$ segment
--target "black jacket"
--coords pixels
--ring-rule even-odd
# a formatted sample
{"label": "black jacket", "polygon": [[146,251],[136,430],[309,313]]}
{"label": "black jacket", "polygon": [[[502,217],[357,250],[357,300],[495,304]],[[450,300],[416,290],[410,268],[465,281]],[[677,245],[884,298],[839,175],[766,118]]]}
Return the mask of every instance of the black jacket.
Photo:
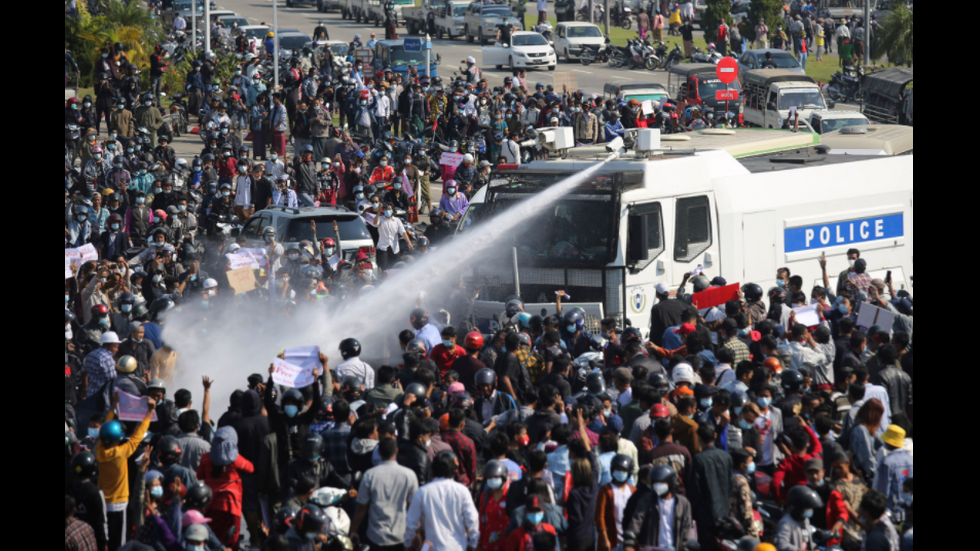
{"label": "black jacket", "polygon": [[254,464],[258,463],[262,453],[263,441],[266,436],[273,432],[270,426],[268,418],[262,415],[262,403],[258,393],[253,390],[248,390],[242,398],[242,417],[234,426],[239,438],[239,454]]}
{"label": "black jacket", "polygon": [[404,442],[399,447],[397,458],[398,464],[413,471],[416,474],[419,488],[431,480],[430,475],[430,463],[427,450],[419,446],[413,442]]}
{"label": "black jacket", "polygon": [[[647,548],[659,546],[660,515],[659,508],[659,500],[654,492],[644,489],[638,489],[628,501],[623,518],[624,546],[634,548]],[[673,533],[675,538],[675,548],[679,551],[686,551],[688,538],[692,524],[692,510],[690,502],[683,496],[675,495],[675,503]]]}
{"label": "black jacket", "polygon": [[322,408],[319,382],[313,384],[313,403],[310,408],[291,419],[286,416],[281,407],[275,403],[273,392],[275,386],[271,374],[266,384],[264,400],[265,408],[267,412],[269,425],[277,435],[278,462],[280,467],[286,466],[291,459],[301,457],[304,443],[309,431],[309,427],[316,419],[316,415]]}
{"label": "black jacket", "polygon": [[700,523],[708,523],[712,525],[720,520],[729,516],[731,508],[731,493],[733,465],[731,456],[726,452],[713,446],[706,446],[702,452],[694,456],[687,480],[687,495],[690,501],[694,517]]}
{"label": "black jacket", "polygon": [[90,526],[94,530],[97,548],[102,549],[107,545],[106,528],[106,513],[104,497],[98,486],[91,480],[81,481],[75,478],[72,482],[72,497],[76,500],[77,508],[76,517]]}
{"label": "black jacket", "polygon": [[912,403],[912,384],[911,377],[896,365],[890,365],[883,368],[871,380],[872,384],[883,386],[886,390],[888,394],[890,402],[892,416],[903,414],[908,414],[911,409]]}
{"label": "black jacket", "polygon": [[337,473],[329,462],[321,456],[317,462],[312,463],[305,458],[298,458],[290,461],[286,469],[286,476],[282,483],[282,496],[288,496],[294,490],[299,480],[307,478],[314,482],[316,488],[327,487],[341,489],[350,489],[350,481]]}
{"label": "black jacket", "polygon": [[317,184],[317,173],[314,162],[300,162],[295,163],[294,167],[296,180],[297,184],[296,189],[297,194],[307,194],[312,196],[316,196]]}
{"label": "black jacket", "polygon": [[681,315],[685,310],[695,310],[692,306],[681,300],[677,299],[670,299],[656,304],[651,313],[651,329],[650,340],[658,346],[663,346],[663,334],[668,328],[680,325]]}

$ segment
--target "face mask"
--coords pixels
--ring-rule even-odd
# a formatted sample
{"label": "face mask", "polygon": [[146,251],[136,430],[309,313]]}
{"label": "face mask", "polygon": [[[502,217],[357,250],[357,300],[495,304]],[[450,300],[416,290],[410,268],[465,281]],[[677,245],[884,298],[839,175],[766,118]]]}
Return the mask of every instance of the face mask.
{"label": "face mask", "polygon": [[606,409],[604,410],[603,411],[603,415],[605,418],[609,418],[611,416],[612,412],[612,410],[610,409]]}
{"label": "face mask", "polygon": [[807,509],[803,512],[802,517],[806,519],[812,519],[814,515],[814,510],[812,509]]}
{"label": "face mask", "polygon": [[142,343],[144,339],[137,339],[133,338],[130,340],[136,344],[140,344]]}
{"label": "face mask", "polygon": [[821,479],[816,483],[812,486],[819,488],[824,486],[825,484],[825,480]]}
{"label": "face mask", "polygon": [[841,314],[846,315],[848,314],[848,306],[843,304],[842,304],[838,306],[838,310]]}
{"label": "face mask", "polygon": [[388,164],[387,161],[381,161],[380,164],[381,167],[387,167]]}
{"label": "face mask", "polygon": [[89,428],[88,431],[88,436],[93,439],[98,439],[99,437],[100,429],[98,428]]}
{"label": "face mask", "polygon": [[112,226],[111,224],[111,229],[114,231],[118,231],[120,226],[117,224],[113,224]]}
{"label": "face mask", "polygon": [[[72,330],[70,326],[66,326],[65,331],[65,341],[70,340],[73,338],[73,334]],[[68,301],[66,296],[66,298],[66,304]]]}
{"label": "face mask", "polygon": [[848,261],[849,267],[853,268],[855,266],[856,260],[851,260],[849,259]]}
{"label": "face mask", "polygon": [[401,190],[402,186],[401,184],[394,184],[394,189],[397,190]]}
{"label": "face mask", "polygon": [[272,156],[271,154],[271,161],[276,162],[278,158],[277,155],[273,154]]}
{"label": "face mask", "polygon": [[342,163],[336,162],[333,165],[334,168],[339,168],[341,164]]}
{"label": "face mask", "polygon": [[431,446],[431,440],[427,441],[426,440],[425,447],[427,449],[429,449]]}
{"label": "face mask", "polygon": [[765,398],[761,397],[757,399],[757,403],[760,407],[764,408],[769,407],[772,403],[772,399],[770,398]]}
{"label": "face mask", "polygon": [[187,550],[190,551],[206,551],[206,547],[204,544],[200,545],[192,545],[188,544]]}
{"label": "face mask", "polygon": [[780,279],[776,281],[777,287],[782,288],[786,287],[785,286],[785,281]]}
{"label": "face mask", "polygon": [[143,197],[138,197],[137,200],[137,204],[141,205],[145,203],[145,198]]}
{"label": "face mask", "polygon": [[333,256],[335,251],[335,249],[330,248],[325,250],[325,254],[328,256]]}
{"label": "face mask", "polygon": [[134,153],[134,149],[132,148],[127,148],[127,153],[131,154]]}
{"label": "face mask", "polygon": [[91,103],[86,102],[85,104],[84,102],[84,108],[89,108],[91,107]]}
{"label": "face mask", "polygon": [[626,482],[629,476],[627,472],[620,471],[613,472],[613,477],[618,483],[622,484]]}
{"label": "face mask", "polygon": [[457,190],[455,189],[457,188],[449,188],[448,187],[447,192],[449,195],[455,195]]}
{"label": "face mask", "polygon": [[404,163],[407,167],[408,166],[412,164],[412,160],[410,159],[406,159]]}
{"label": "face mask", "polygon": [[566,328],[569,333],[575,333],[577,330],[577,326],[575,325],[568,325]]}
{"label": "face mask", "polygon": [[364,199],[364,194],[362,193],[357,193],[356,196],[357,199],[362,200]]}
{"label": "face mask", "polygon": [[158,194],[161,193],[162,193],[162,188],[156,187],[158,188],[154,188],[154,193]]}
{"label": "face mask", "polygon": [[152,102],[144,102],[144,105],[148,107],[151,107],[152,106]]}
{"label": "face mask", "polygon": [[230,197],[231,193],[232,192],[224,191],[226,192],[222,192],[222,196],[225,197]]}
{"label": "face mask", "polygon": [[489,489],[496,490],[500,489],[503,485],[504,482],[503,479],[497,478],[487,479],[487,486]]}
{"label": "face mask", "polygon": [[753,463],[748,464],[746,472],[750,475],[755,473],[756,471],[756,465],[753,461]]}
{"label": "face mask", "polygon": [[151,279],[154,284],[158,284],[161,280],[162,279],[161,276],[157,275],[154,275]]}
{"label": "face mask", "polygon": [[711,408],[713,404],[713,399],[708,398],[710,399],[704,399],[700,401],[701,406],[704,408]]}
{"label": "face mask", "polygon": [[541,524],[544,519],[544,512],[539,512],[537,513],[529,513],[526,517],[527,521],[532,525],[536,526]]}
{"label": "face mask", "polygon": [[153,487],[150,491],[150,493],[151,497],[156,498],[162,498],[164,493],[163,488],[162,486],[156,486],[158,487]]}
{"label": "face mask", "polygon": [[456,153],[457,152],[457,148],[453,147],[451,148],[450,149],[450,150],[452,153]]}
{"label": "face mask", "polygon": [[294,418],[298,413],[298,407],[293,405],[284,406],[284,411],[289,418]]}
{"label": "face mask", "polygon": [[76,216],[76,220],[79,222],[83,222],[87,220],[87,215],[82,214]]}
{"label": "face mask", "polygon": [[305,534],[305,536],[306,539],[311,541],[315,539],[317,535],[316,533],[309,533]]}
{"label": "face mask", "polygon": [[97,161],[101,161],[102,159],[102,155],[100,154],[96,154],[94,157],[95,160]]}
{"label": "face mask", "polygon": [[912,505],[913,503],[913,494],[911,493],[903,492],[902,495],[902,501],[907,505]]}
{"label": "face mask", "polygon": [[661,497],[665,496],[669,491],[669,485],[665,483],[653,483],[653,489],[656,494]]}
{"label": "face mask", "polygon": [[102,318],[100,319],[99,320],[99,325],[105,327],[109,326],[110,320],[107,318]]}
{"label": "face mask", "polygon": [[155,248],[160,248],[164,247],[166,243],[164,242],[154,242],[153,244]]}
{"label": "face mask", "polygon": [[121,309],[123,313],[128,313],[132,311],[133,306],[131,305],[123,305],[122,304]]}

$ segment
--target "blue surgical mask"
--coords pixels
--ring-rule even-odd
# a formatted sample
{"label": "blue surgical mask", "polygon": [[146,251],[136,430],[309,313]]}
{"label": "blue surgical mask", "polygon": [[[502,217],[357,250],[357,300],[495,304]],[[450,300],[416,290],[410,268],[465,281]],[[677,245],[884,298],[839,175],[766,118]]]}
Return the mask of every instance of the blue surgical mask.
{"label": "blue surgical mask", "polygon": [[756,465],[753,461],[753,463],[750,463],[747,467],[747,474],[751,475],[755,473],[756,471]]}
{"label": "blue surgical mask", "polygon": [[453,346],[453,342],[450,340],[442,340],[444,347],[449,348],[450,348]]}
{"label": "blue surgical mask", "polygon": [[112,231],[118,231],[120,227],[118,224],[114,224],[110,226]]}
{"label": "blue surgical mask", "polygon": [[181,212],[185,212],[187,207],[183,205],[179,205],[178,207],[178,211]]}
{"label": "blue surgical mask", "polygon": [[735,413],[736,415],[740,415],[744,407],[736,407],[735,409]]}
{"label": "blue surgical mask", "polygon": [[143,197],[138,197],[137,200],[137,204],[139,204],[141,205],[145,203],[145,198]]}
{"label": "blue surgical mask", "polygon": [[843,315],[847,315],[848,313],[848,306],[844,304],[840,304],[838,307],[838,311]]}
{"label": "blue surgical mask", "polygon": [[493,478],[487,480],[487,487],[492,490],[496,490],[501,489],[504,483],[504,480],[500,478]]}
{"label": "blue surgical mask", "polygon": [[362,200],[364,199],[364,194],[362,193],[357,193],[356,196],[357,199]]}
{"label": "blue surgical mask", "polygon": [[312,540],[316,539],[316,538],[318,534],[314,532],[309,533],[305,534],[305,538],[308,540],[312,541]]}
{"label": "blue surgical mask", "polygon": [[385,215],[388,219],[389,218],[393,217],[393,211],[391,210],[387,210],[385,211]]}
{"label": "blue surgical mask", "polygon": [[903,492],[902,495],[902,501],[907,505],[912,505],[913,503],[913,493]]}
{"label": "blue surgical mask", "polygon": [[544,518],[544,512],[538,512],[536,513],[531,513],[527,514],[526,519],[530,524],[535,526],[539,525],[543,522]]}
{"label": "blue surgical mask", "polygon": [[298,407],[294,405],[284,405],[284,411],[288,418],[295,418],[299,411]]}
{"label": "blue surgical mask", "polygon": [[750,430],[753,428],[752,425],[747,422],[743,419],[744,420],[739,420],[739,427],[743,430]]}
{"label": "blue surgical mask", "polygon": [[456,147],[452,147],[451,149],[450,147],[450,151],[453,153],[456,153],[457,152],[457,148]]}
{"label": "blue surgical mask", "polygon": [[605,418],[609,418],[612,414],[612,410],[610,409],[604,409],[603,411],[603,415]]}
{"label": "blue surgical mask", "polygon": [[814,510],[812,509],[807,509],[802,514],[803,518],[808,519],[812,519],[814,515]]}
{"label": "blue surgical mask", "polygon": [[507,353],[507,348],[505,347],[503,347],[501,351],[501,353]]}
{"label": "blue surgical mask", "polygon": [[577,326],[573,324],[574,325],[568,325],[566,328],[569,333],[575,333],[577,330]]}
{"label": "blue surgical mask", "polygon": [[335,249],[329,248],[327,249],[325,249],[325,253],[329,258],[329,256],[333,256],[335,252]]}
{"label": "blue surgical mask", "polygon": [[812,486],[819,488],[824,486],[825,484],[825,480],[821,479],[818,482]]}
{"label": "blue surgical mask", "polygon": [[108,327],[111,321],[107,318],[100,318],[99,321],[99,325],[104,327]]}
{"label": "blue surgical mask", "polygon": [[784,288],[785,286],[785,281],[780,279],[781,280],[777,280],[776,283],[779,288]]}
{"label": "blue surgical mask", "polygon": [[132,311],[133,306],[131,305],[123,305],[122,304],[121,309],[123,313],[128,313]]}
{"label": "blue surgical mask", "polygon": [[98,428],[89,428],[88,431],[88,437],[97,440],[99,437],[100,429]]}
{"label": "blue surgical mask", "polygon": [[156,486],[151,489],[150,492],[151,497],[156,498],[162,498],[164,493],[164,490],[162,486]]}
{"label": "blue surgical mask", "polygon": [[700,401],[700,405],[704,408],[711,408],[713,404],[713,399],[709,398],[707,399],[703,399]]}
{"label": "blue surgical mask", "polygon": [[772,398],[767,398],[761,397],[757,399],[757,403],[760,407],[765,408],[769,407],[772,403]]}

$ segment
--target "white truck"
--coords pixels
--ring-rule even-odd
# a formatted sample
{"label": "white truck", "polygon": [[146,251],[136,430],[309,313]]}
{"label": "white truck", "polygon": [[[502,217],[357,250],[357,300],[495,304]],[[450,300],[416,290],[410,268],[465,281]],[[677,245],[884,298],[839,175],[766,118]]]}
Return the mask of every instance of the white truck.
{"label": "white truck", "polygon": [[405,23],[404,10],[410,7],[414,7],[414,0],[386,0],[379,2],[373,2],[368,5],[368,21],[373,21],[376,27],[380,27],[384,25],[386,16],[385,11],[385,6],[389,3],[393,4],[393,8],[397,19],[397,25],[400,26]]}
{"label": "white truck", "polygon": [[[565,290],[577,303],[601,304],[603,316],[628,320],[647,335],[658,282],[677,290],[685,274],[701,266],[710,279],[721,275],[730,284],[756,283],[767,289],[774,287],[777,268],[785,267],[802,276],[807,286],[823,279],[818,259],[826,254],[830,277],[847,268],[847,249],[858,248],[872,278],[883,278],[890,270],[896,290],[911,290],[913,271],[913,155],[895,156],[827,155],[812,147],[808,154],[780,154],[737,159],[724,150],[662,151],[657,142],[658,132],[642,128],[643,156],[610,162],[589,180],[564,194],[534,217],[521,222],[527,231],[500,242],[500,248],[488,251],[472,275],[482,286],[482,299],[490,303],[486,311],[503,311],[503,302],[518,289],[526,302],[553,302],[555,290]],[[482,231],[479,225],[531,196],[595,165],[597,160],[554,159],[496,172],[489,185],[479,191],[460,225],[462,231]]]}
{"label": "white truck", "polygon": [[871,125],[870,121],[864,115],[857,111],[845,110],[826,110],[824,111],[813,111],[810,116],[807,122],[814,131],[819,134],[824,134],[852,126]]}
{"label": "white truck", "polygon": [[380,0],[345,0],[342,10],[342,18],[354,21],[359,24],[368,22],[369,18],[369,10],[372,5],[380,5]]}
{"label": "white truck", "polygon": [[801,120],[808,120],[814,111],[826,111],[834,106],[833,101],[828,106],[817,83],[811,77],[784,70],[763,69],[744,72],[742,80],[743,110],[745,124],[766,128],[781,128],[790,115],[792,109],[798,112]]}
{"label": "white truck", "polygon": [[[408,34],[424,35],[428,33],[434,38],[440,39],[447,38],[451,40],[455,37],[462,36],[464,31],[464,17],[471,0],[423,0],[423,5],[419,7],[406,7],[402,10]],[[429,21],[431,16],[434,32],[430,34]]]}

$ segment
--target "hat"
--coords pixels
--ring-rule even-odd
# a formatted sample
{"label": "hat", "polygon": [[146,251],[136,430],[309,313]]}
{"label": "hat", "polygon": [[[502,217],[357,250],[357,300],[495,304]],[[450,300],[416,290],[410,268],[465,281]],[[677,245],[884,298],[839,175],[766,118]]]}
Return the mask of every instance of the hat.
{"label": "hat", "polygon": [[824,469],[824,461],[821,459],[811,459],[805,462],[805,471],[818,471]]}
{"label": "hat", "polygon": [[121,344],[119,338],[115,332],[109,332],[104,333],[101,337],[100,342],[102,345],[106,344]]}
{"label": "hat", "polygon": [[159,480],[164,478],[163,474],[156,470],[151,470],[146,473],[145,478],[145,482],[148,484],[155,480]]}
{"label": "hat", "polygon": [[681,363],[674,368],[672,376],[674,383],[680,383],[685,382],[690,384],[694,384],[694,372],[692,366],[687,363]]}
{"label": "hat", "polygon": [[143,324],[137,321],[134,321],[129,324],[129,331],[130,333],[135,332],[143,328]]}
{"label": "hat", "polygon": [[207,528],[201,524],[195,524],[188,527],[185,531],[184,536],[186,541],[196,543],[202,543],[207,541],[209,536]]}
{"label": "hat", "polygon": [[541,497],[535,494],[531,494],[525,497],[525,511],[536,510],[542,510],[543,508]]}
{"label": "hat", "polygon": [[624,368],[619,368],[614,371],[613,375],[616,380],[621,381],[627,382],[632,381],[633,377],[631,370]]}
{"label": "hat", "polygon": [[677,328],[673,333],[685,336],[693,333],[697,330],[695,326],[686,322]]}
{"label": "hat", "polygon": [[656,293],[659,295],[669,295],[670,291],[669,285],[665,282],[659,282],[655,287]]}
{"label": "hat", "polygon": [[859,258],[855,263],[855,269],[861,269],[866,270],[867,268],[867,262],[864,258]]}
{"label": "hat", "polygon": [[355,257],[355,262],[364,262],[369,260],[368,256],[364,253],[358,253]]}
{"label": "hat", "polygon": [[657,419],[668,418],[670,415],[669,410],[666,405],[661,404],[657,404],[652,407],[650,414],[651,419]]}
{"label": "hat", "polygon": [[485,168],[491,166],[491,163],[488,161],[484,161],[486,160],[479,162],[479,168]]}
{"label": "hat", "polygon": [[704,385],[698,385],[695,390],[695,397],[700,400],[703,399],[707,399],[713,397],[715,394],[715,387],[712,387]]}
{"label": "hat", "polygon": [[475,58],[471,56],[469,56],[468,58],[467,56],[466,62],[471,64],[475,64],[476,62]]}
{"label": "hat", "polygon": [[727,285],[727,280],[722,277],[718,276],[711,280],[710,285],[712,286],[723,287]]}
{"label": "hat", "polygon": [[449,393],[452,394],[462,393],[465,392],[465,386],[461,383],[457,382],[450,385],[448,389]]}
{"label": "hat", "polygon": [[357,40],[361,38],[361,35],[359,34],[355,34],[354,39]]}
{"label": "hat", "polygon": [[212,521],[212,519],[206,518],[201,512],[194,510],[190,510],[182,516],[182,526],[189,527],[195,525],[201,525],[206,524]]}
{"label": "hat", "polygon": [[906,431],[898,425],[890,425],[882,438],[885,443],[896,448],[902,448],[904,445],[904,441],[906,437]]}
{"label": "hat", "polygon": [[879,289],[879,291],[885,291],[886,287],[886,285],[883,279],[877,278],[872,280],[871,284],[875,287]]}

